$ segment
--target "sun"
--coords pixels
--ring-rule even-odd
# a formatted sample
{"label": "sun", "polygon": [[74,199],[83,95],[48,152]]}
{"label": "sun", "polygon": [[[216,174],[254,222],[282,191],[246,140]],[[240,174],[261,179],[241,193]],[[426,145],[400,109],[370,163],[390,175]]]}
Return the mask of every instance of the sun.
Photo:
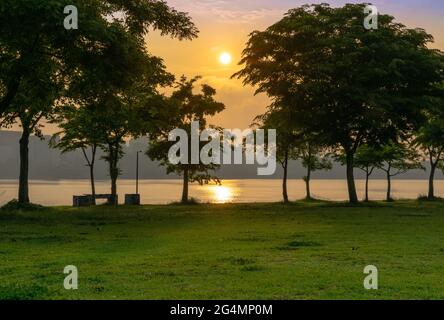
{"label": "sun", "polygon": [[220,54],[219,58],[219,62],[224,65],[228,65],[232,62],[232,58],[231,54],[227,52],[224,52]]}

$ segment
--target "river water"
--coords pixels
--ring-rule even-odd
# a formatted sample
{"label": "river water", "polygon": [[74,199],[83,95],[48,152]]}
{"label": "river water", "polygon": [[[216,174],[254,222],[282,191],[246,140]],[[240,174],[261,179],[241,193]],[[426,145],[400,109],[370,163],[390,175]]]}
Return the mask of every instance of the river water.
{"label": "river water", "polygon": [[[281,180],[224,180],[222,186],[211,185],[201,186],[192,184],[190,188],[190,196],[204,203],[235,203],[258,202],[277,202],[282,200]],[[72,205],[72,196],[90,193],[89,180],[71,180],[49,181],[32,180],[30,184],[30,197],[32,202],[48,206],[61,205]],[[182,184],[180,180],[140,180],[139,189],[142,204],[166,204],[178,201],[181,197]],[[347,186],[345,180],[312,180],[312,193],[314,197],[319,199],[340,201],[347,200]],[[399,199],[415,199],[420,195],[426,194],[428,182],[424,180],[394,180],[392,184],[392,197]],[[12,199],[17,197],[17,181],[5,180],[0,180],[0,206]],[[303,199],[305,195],[305,186],[303,180],[288,180],[289,194],[291,200]],[[386,180],[370,180],[370,199],[375,200],[385,199]],[[122,203],[125,193],[135,193],[135,180],[120,180],[118,184],[119,199]],[[109,193],[109,181],[97,181],[97,193]],[[444,180],[437,180],[435,184],[437,195],[444,193]],[[359,197],[363,198],[364,188],[364,181],[356,180]]]}

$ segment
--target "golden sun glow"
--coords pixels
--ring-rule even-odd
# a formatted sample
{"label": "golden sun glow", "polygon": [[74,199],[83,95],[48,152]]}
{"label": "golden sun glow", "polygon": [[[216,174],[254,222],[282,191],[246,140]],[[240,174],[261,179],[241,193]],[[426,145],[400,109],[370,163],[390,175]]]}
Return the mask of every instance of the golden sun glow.
{"label": "golden sun glow", "polygon": [[230,189],[230,188],[223,186],[215,186],[213,190],[214,194],[214,199],[215,197],[216,202],[221,203],[225,203],[231,201],[233,197],[232,193]]}
{"label": "golden sun glow", "polygon": [[228,65],[232,62],[232,58],[231,54],[227,52],[224,52],[220,54],[219,58],[219,62],[224,65]]}

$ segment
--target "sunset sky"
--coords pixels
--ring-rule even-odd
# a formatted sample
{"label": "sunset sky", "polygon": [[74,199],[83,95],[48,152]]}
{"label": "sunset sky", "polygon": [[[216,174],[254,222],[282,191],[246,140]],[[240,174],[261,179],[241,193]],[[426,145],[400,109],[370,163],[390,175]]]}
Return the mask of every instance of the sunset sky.
{"label": "sunset sky", "polygon": [[[239,80],[230,80],[230,76],[239,69],[238,62],[248,36],[253,30],[262,30],[280,19],[287,10],[308,3],[318,3],[327,2],[334,6],[338,6],[347,3],[358,3],[364,1],[356,1],[272,0],[167,0],[168,4],[178,10],[188,12],[193,19],[200,31],[199,38],[192,41],[181,42],[153,34],[147,38],[149,51],[164,58],[169,71],[178,76],[182,74],[189,76],[199,75],[203,76],[203,81],[215,87],[218,91],[218,98],[227,105],[227,110],[213,120],[213,124],[217,124],[227,128],[247,128],[251,123],[253,118],[264,111],[269,102],[266,96],[253,96],[253,89],[249,87],[243,88]],[[371,2],[376,5],[381,13],[387,13],[394,16],[409,27],[420,27],[425,29],[436,37],[434,47],[444,50],[444,0],[376,0]],[[233,58],[232,64],[227,65],[220,64],[219,57],[222,52],[230,53]]]}
{"label": "sunset sky", "polygon": [[[275,22],[281,19],[288,10],[309,3],[329,3],[333,6],[339,6],[348,3],[360,3],[364,1],[349,1],[281,0],[167,0],[168,5],[180,11],[188,12],[200,31],[198,38],[192,41],[181,41],[160,36],[157,32],[152,32],[147,38],[148,51],[163,58],[168,69],[178,77],[183,74],[192,77],[198,75],[203,77],[202,81],[215,87],[218,92],[217,98],[226,104],[227,109],[212,120],[211,124],[219,125],[225,128],[248,128],[256,115],[263,113],[270,100],[264,95],[254,96],[254,89],[250,87],[243,87],[241,81],[229,79],[231,75],[240,69],[237,64],[240,59],[242,51],[250,33],[255,30],[263,30]],[[371,3],[376,5],[381,13],[387,13],[396,17],[398,21],[403,23],[409,27],[422,27],[436,38],[432,47],[444,50],[444,0],[376,0]],[[220,62],[220,56],[224,53],[229,53],[232,58],[231,64],[225,65]],[[47,124],[43,132],[50,135],[58,130],[53,126]],[[12,130],[19,130],[18,125],[14,125]]]}

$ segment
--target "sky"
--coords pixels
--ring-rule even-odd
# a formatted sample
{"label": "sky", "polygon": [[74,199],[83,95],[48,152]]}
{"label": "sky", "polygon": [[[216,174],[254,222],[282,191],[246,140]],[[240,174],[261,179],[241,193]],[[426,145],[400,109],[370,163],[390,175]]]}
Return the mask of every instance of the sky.
{"label": "sky", "polygon": [[[192,41],[180,41],[161,36],[156,33],[150,34],[147,38],[147,44],[150,52],[163,58],[169,71],[177,76],[184,75],[191,77],[199,74],[203,77],[202,81],[215,87],[218,93],[217,98],[227,105],[227,109],[212,120],[212,124],[219,125],[225,128],[248,128],[256,116],[264,112],[270,101],[265,95],[254,96],[254,88],[242,86],[241,80],[229,79],[231,75],[241,68],[236,64],[240,59],[242,51],[250,33],[255,30],[263,30],[275,22],[281,19],[288,10],[304,4],[321,3],[328,3],[332,6],[339,6],[348,3],[358,3],[362,1],[269,0],[167,0],[168,4],[180,11],[187,11],[200,31],[199,38]],[[375,0],[371,2],[378,7],[379,12],[395,16],[396,20],[411,28],[416,27],[423,28],[435,37],[435,43],[432,47],[444,50],[444,0]],[[219,61],[219,55],[224,52],[232,54],[233,62],[228,65],[222,65]]]}
{"label": "sky", "polygon": [[[217,91],[217,99],[226,105],[226,110],[212,119],[210,123],[228,129],[245,129],[249,127],[257,115],[264,113],[271,100],[263,94],[255,96],[253,87],[244,87],[239,79],[230,79],[231,75],[242,68],[236,64],[241,59],[241,54],[250,33],[255,30],[264,30],[269,26],[280,20],[288,10],[305,4],[320,3],[328,3],[332,6],[341,6],[347,3],[359,3],[365,1],[289,0],[166,0],[169,5],[179,11],[188,12],[193,21],[200,31],[198,38],[191,41],[181,41],[160,35],[156,32],[152,32],[147,36],[146,41],[149,52],[163,58],[168,70],[179,78],[182,74],[191,77],[198,75],[202,76],[202,82],[213,86]],[[400,22],[411,28],[418,27],[423,28],[435,37],[435,42],[431,47],[440,49],[444,51],[444,0],[375,0],[371,2],[377,6],[380,13],[386,13],[394,16]],[[232,63],[223,66],[218,60],[222,52],[228,52],[232,57]],[[45,124],[43,134],[51,134],[58,131],[54,125]],[[15,125],[11,130],[20,130],[19,126]]]}

